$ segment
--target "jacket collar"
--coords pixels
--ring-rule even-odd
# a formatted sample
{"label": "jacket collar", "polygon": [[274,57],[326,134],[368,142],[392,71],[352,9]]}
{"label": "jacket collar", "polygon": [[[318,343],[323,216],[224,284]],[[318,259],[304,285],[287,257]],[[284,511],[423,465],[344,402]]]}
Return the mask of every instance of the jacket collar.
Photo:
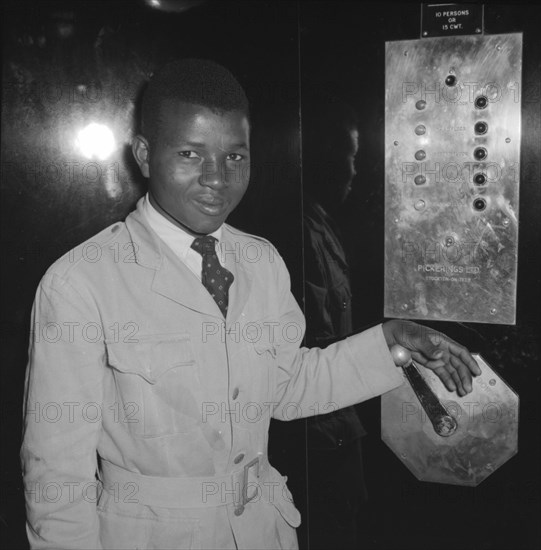
{"label": "jacket collar", "polygon": [[[126,219],[126,226],[130,236],[136,264],[155,270],[152,286],[153,291],[188,308],[224,320],[220,309],[198,279],[192,272],[161,240],[151,228],[142,212],[143,199],[139,199],[136,209]],[[253,276],[246,262],[242,262],[242,244],[228,225],[224,223],[222,234],[221,245],[226,252],[222,256],[226,268],[234,274],[234,281],[229,291],[229,307],[226,322],[231,323],[239,318],[251,294]]]}

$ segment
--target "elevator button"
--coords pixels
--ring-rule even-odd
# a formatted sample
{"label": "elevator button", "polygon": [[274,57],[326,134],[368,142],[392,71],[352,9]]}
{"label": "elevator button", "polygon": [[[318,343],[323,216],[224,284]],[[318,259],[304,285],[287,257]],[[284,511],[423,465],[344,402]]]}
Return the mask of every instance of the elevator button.
{"label": "elevator button", "polygon": [[445,84],[450,87],[455,86],[456,84],[457,79],[456,78],[454,75],[448,75],[445,80]]}
{"label": "elevator button", "polygon": [[482,135],[486,133],[488,129],[488,125],[485,121],[480,121],[475,124],[474,128],[475,134],[480,135]]}
{"label": "elevator button", "polygon": [[486,206],[486,202],[485,199],[481,198],[478,198],[474,200],[473,205],[474,209],[478,211],[482,211],[485,210]]}
{"label": "elevator button", "polygon": [[488,98],[485,96],[481,95],[476,98],[474,103],[476,108],[479,109],[484,109],[487,107],[488,103]]}
{"label": "elevator button", "polygon": [[474,175],[474,183],[477,185],[482,185],[486,183],[486,177],[485,175],[481,173],[478,173]]}
{"label": "elevator button", "polygon": [[479,147],[474,150],[474,151],[473,155],[476,160],[483,160],[486,158],[488,154],[487,150],[483,147]]}

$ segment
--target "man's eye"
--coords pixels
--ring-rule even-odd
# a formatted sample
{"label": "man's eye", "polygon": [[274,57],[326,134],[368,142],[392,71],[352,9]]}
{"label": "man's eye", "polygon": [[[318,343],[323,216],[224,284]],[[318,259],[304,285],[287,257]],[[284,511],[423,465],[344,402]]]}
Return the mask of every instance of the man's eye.
{"label": "man's eye", "polygon": [[198,158],[198,156],[196,152],[189,150],[185,151],[181,151],[177,154],[180,154],[178,155],[184,158]]}
{"label": "man's eye", "polygon": [[236,161],[236,162],[240,161],[244,158],[242,155],[234,153],[232,153],[227,156],[227,160]]}

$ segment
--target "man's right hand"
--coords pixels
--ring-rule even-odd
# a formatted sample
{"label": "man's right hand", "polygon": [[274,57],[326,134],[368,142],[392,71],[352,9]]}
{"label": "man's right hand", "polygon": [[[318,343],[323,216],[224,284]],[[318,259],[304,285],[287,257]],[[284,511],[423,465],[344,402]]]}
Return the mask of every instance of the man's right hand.
{"label": "man's right hand", "polygon": [[475,360],[467,349],[442,333],[425,326],[410,321],[396,320],[384,322],[383,327],[384,335],[389,348],[398,343],[412,352],[412,358],[421,365],[435,372],[449,391],[456,391],[461,398],[472,391],[472,375],[477,376],[481,374],[481,370]]}

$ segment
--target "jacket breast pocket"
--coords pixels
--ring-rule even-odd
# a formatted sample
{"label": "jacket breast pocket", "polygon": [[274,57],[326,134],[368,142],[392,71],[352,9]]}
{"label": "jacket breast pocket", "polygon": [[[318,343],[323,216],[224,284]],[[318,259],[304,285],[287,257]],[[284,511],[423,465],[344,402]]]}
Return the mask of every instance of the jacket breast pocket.
{"label": "jacket breast pocket", "polygon": [[120,414],[118,419],[134,437],[157,437],[179,433],[187,433],[197,428],[201,422],[201,387],[197,365],[193,353],[189,334],[185,333],[139,337],[137,343],[106,342],[108,362],[113,374],[117,395],[119,400],[118,407]]}

